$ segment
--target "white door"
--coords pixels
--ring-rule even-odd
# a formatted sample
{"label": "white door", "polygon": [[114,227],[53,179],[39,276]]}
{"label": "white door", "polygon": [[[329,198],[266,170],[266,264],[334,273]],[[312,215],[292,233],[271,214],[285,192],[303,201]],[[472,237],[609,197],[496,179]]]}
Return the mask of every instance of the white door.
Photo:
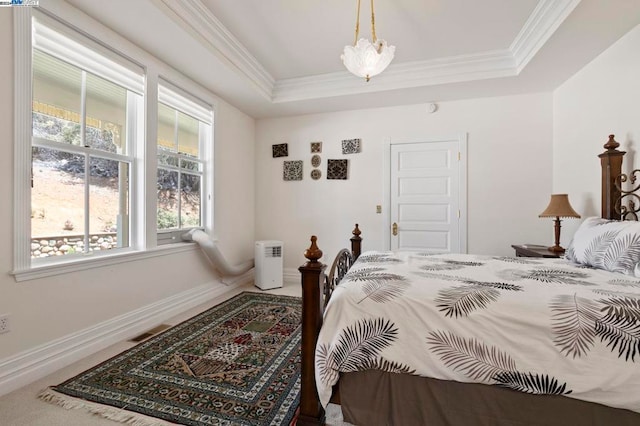
{"label": "white door", "polygon": [[458,138],[425,142],[399,143],[390,143],[390,220],[389,225],[390,249],[395,250],[418,250],[427,252],[454,253],[466,252],[465,200],[466,196],[465,168],[462,160],[467,136]]}

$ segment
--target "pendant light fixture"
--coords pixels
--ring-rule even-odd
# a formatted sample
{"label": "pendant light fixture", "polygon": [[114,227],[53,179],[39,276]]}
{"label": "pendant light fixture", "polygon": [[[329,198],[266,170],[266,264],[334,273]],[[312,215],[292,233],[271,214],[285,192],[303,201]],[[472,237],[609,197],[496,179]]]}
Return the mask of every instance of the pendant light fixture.
{"label": "pendant light fixture", "polygon": [[358,40],[359,34],[360,0],[357,0],[357,15],[354,44],[345,46],[344,51],[341,58],[345,66],[350,72],[359,77],[363,77],[368,82],[370,78],[384,71],[393,59],[395,51],[395,46],[389,46],[385,40],[377,39],[375,31],[375,21],[373,0],[371,0],[371,29],[372,41],[362,38]]}

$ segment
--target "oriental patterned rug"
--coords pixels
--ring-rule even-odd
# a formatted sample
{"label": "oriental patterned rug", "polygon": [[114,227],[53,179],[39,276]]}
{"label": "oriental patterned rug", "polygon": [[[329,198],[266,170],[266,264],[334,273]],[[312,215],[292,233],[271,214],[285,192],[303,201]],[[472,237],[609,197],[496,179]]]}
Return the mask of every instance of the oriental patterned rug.
{"label": "oriental patterned rug", "polygon": [[43,391],[40,396],[44,400],[69,408],[83,408],[95,414],[125,423],[140,425],[165,425],[165,421],[187,425],[288,425],[292,423],[299,403],[300,381],[300,348],[301,298],[245,292],[157,335],[59,385]]}

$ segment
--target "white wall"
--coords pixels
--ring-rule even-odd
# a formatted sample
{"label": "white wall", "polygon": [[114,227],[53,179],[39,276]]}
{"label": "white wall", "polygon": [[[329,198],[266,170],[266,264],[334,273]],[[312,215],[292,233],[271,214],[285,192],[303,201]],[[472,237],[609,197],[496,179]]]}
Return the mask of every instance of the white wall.
{"label": "white wall", "polygon": [[[374,213],[376,205],[383,203],[383,144],[385,139],[431,138],[468,132],[468,252],[481,254],[514,255],[510,245],[517,243],[552,243],[552,223],[536,217],[547,205],[551,189],[552,117],[552,102],[551,93],[479,99],[442,103],[436,114],[427,114],[425,104],[257,120],[256,132],[256,238],[284,240],[285,246],[285,268],[294,268],[305,262],[302,253],[307,247],[310,235],[317,234],[320,248],[325,252],[324,262],[329,263],[339,248],[347,245],[354,223],[358,222],[363,232],[363,249],[379,249],[384,248],[382,215]],[[347,157],[350,161],[350,177],[347,181],[326,180],[326,160]],[[322,180],[315,181],[310,178],[310,141],[322,141]],[[304,160],[304,181],[282,181],[283,160]],[[362,153],[341,155],[341,139],[362,138]],[[271,145],[285,142],[289,144],[289,157],[272,159]]]}
{"label": "white wall", "polygon": [[[597,155],[605,151],[603,145],[607,142],[609,134],[615,134],[621,150],[627,151],[622,167],[628,172],[638,165],[637,155],[640,139],[640,26],[637,26],[556,90],[553,97],[554,113],[553,184],[554,192],[568,192],[573,208],[584,217],[599,216],[601,211],[600,190],[600,164]],[[565,219],[562,236],[563,244],[567,244],[581,221]]]}
{"label": "white wall", "polygon": [[[85,271],[17,283],[10,274],[12,268],[13,206],[11,201],[13,192],[13,21],[11,8],[0,8],[0,128],[0,142],[3,154],[0,158],[0,189],[4,202],[0,203],[0,314],[11,313],[12,332],[0,335],[0,380],[2,376],[3,361],[42,347],[52,341],[203,285],[223,288],[199,249]],[[254,224],[254,175],[253,171],[255,120],[222,101],[217,101],[215,124],[215,233],[230,263],[235,264],[253,258]]]}
{"label": "white wall", "polygon": [[[216,174],[215,233],[230,263],[238,263],[252,257],[254,239],[279,239],[285,241],[285,268],[295,268],[304,262],[302,254],[312,233],[317,235],[327,263],[339,248],[346,245],[355,221],[362,226],[365,250],[384,247],[382,215],[375,214],[375,205],[383,203],[382,148],[385,139],[431,138],[468,132],[468,251],[474,253],[511,255],[513,243],[552,243],[552,222],[536,217],[546,206],[550,192],[568,192],[574,208],[584,216],[599,214],[600,182],[597,156],[610,133],[615,133],[628,154],[627,169],[632,166],[640,130],[640,27],[634,29],[552,94],[538,94],[444,102],[435,114],[426,114],[426,104],[269,119],[256,121],[222,101],[218,101],[215,136],[215,158]],[[121,264],[110,267],[18,283],[11,277],[13,203],[5,202],[0,205],[0,314],[11,313],[12,332],[0,335],[0,371],[4,360],[91,326],[207,283],[213,287],[220,286],[201,253],[194,251]],[[0,11],[0,135],[4,155],[0,156],[0,192],[6,201],[13,198],[13,39],[11,10],[3,7]],[[282,181],[282,158],[271,158],[271,144],[289,143],[289,160],[304,160],[304,180],[300,183]],[[350,178],[346,181],[326,181],[326,160],[330,158],[350,158]],[[322,141],[322,179],[314,182],[311,177],[309,142]],[[339,141],[348,138],[362,138],[363,148],[361,154],[342,156]],[[580,221],[564,220],[562,245],[566,245]]]}

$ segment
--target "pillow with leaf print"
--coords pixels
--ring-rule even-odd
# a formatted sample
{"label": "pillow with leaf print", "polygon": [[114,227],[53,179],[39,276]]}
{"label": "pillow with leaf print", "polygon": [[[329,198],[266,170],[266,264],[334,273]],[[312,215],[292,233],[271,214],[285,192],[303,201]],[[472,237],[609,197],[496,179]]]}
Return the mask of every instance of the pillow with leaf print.
{"label": "pillow with leaf print", "polygon": [[632,275],[636,266],[640,261],[640,222],[632,221],[620,221],[603,219],[598,217],[589,217],[581,224],[574,236],[565,253],[566,258],[576,263],[600,269]]}

